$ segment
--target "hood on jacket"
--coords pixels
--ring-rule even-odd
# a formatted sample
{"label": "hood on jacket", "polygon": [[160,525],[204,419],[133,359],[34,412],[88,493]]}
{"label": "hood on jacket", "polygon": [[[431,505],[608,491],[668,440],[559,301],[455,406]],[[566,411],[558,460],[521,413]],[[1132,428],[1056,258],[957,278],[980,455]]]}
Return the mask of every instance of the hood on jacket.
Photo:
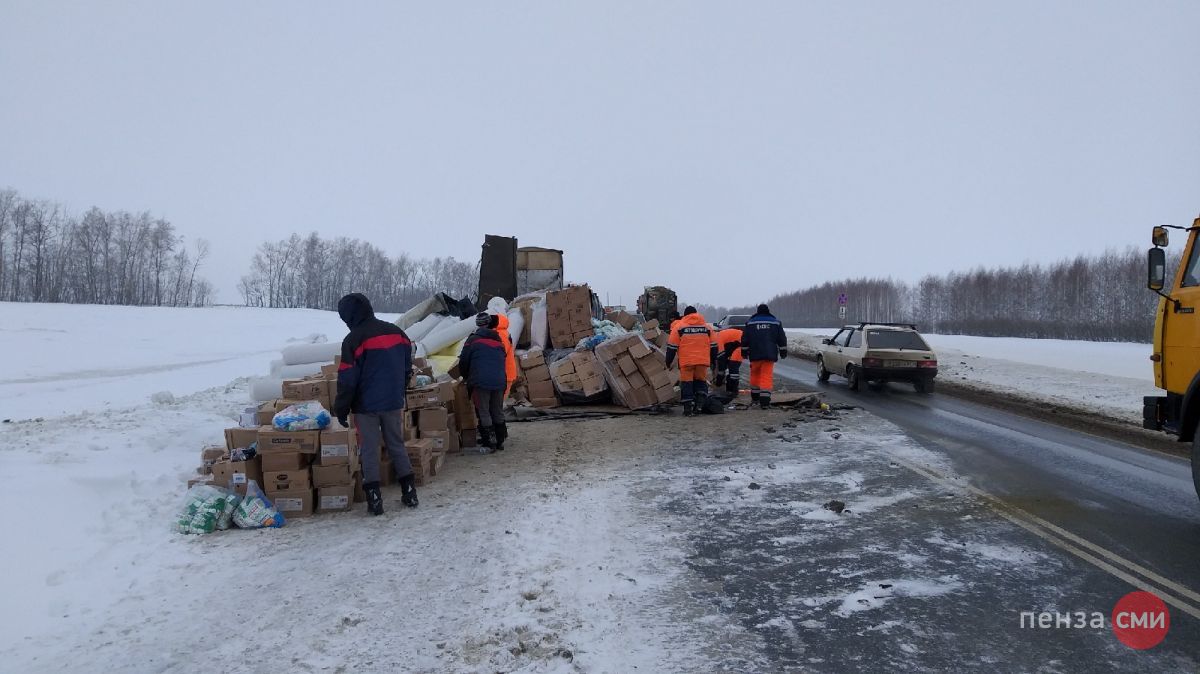
{"label": "hood on jacket", "polygon": [[507,333],[509,328],[510,322],[506,315],[502,313],[496,315],[497,320],[497,324],[495,329],[498,333],[503,332]]}
{"label": "hood on jacket", "polygon": [[375,317],[373,310],[367,297],[360,293],[352,293],[341,298],[338,303],[338,315],[350,329],[366,321]]}
{"label": "hood on jacket", "polygon": [[700,313],[696,312],[694,313],[688,314],[679,319],[679,323],[691,326],[702,325],[706,325],[706,320]]}

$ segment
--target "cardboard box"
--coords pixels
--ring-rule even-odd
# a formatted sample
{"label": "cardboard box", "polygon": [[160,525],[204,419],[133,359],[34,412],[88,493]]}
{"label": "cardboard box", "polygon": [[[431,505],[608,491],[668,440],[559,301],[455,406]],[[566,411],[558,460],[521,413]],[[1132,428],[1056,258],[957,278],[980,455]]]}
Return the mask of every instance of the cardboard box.
{"label": "cardboard box", "polygon": [[258,430],[259,445],[257,451],[261,454],[282,452],[287,453],[296,452],[310,454],[318,454],[320,447],[320,431],[282,431],[267,427],[263,427]]}
{"label": "cardboard box", "polygon": [[547,381],[529,382],[526,385],[528,395],[530,399],[535,398],[555,398],[555,389],[553,383],[547,379]]}
{"label": "cardboard box", "polygon": [[306,470],[309,466],[313,455],[294,452],[287,453],[268,453],[260,455],[262,462],[262,469],[264,474],[276,471],[291,471]]}
{"label": "cardboard box", "polygon": [[437,431],[422,431],[420,440],[430,440],[433,451],[447,451],[450,447],[450,439],[451,433],[447,430],[441,430]]}
{"label": "cardboard box", "polygon": [[263,481],[263,477],[260,456],[256,456],[247,461],[239,461],[235,462],[226,460],[216,462],[211,466],[212,474],[212,483],[216,486],[226,487],[243,496],[247,493],[248,482],[252,480],[261,485]]}
{"label": "cardboard box", "polygon": [[323,466],[342,465],[357,465],[357,432],[351,428],[341,428],[339,424],[334,427],[320,432],[320,449],[316,462]]}
{"label": "cardboard box", "polygon": [[602,375],[596,374],[595,376],[589,377],[581,380],[581,387],[584,395],[589,397],[602,393],[608,389],[607,383]]}
{"label": "cardboard box", "polygon": [[619,311],[615,312],[611,312],[605,316],[606,320],[611,321],[620,325],[627,330],[632,330],[637,324],[636,318],[630,314],[624,311]]}
{"label": "cardboard box", "polygon": [[227,428],[224,433],[225,434],[226,448],[230,451],[237,449],[245,449],[258,442],[258,437],[260,429],[256,428],[249,429],[248,428]]}
{"label": "cardboard box", "polygon": [[627,376],[627,380],[631,389],[643,388],[647,386],[647,382],[641,373],[634,373]]}
{"label": "cardboard box", "polygon": [[354,503],[362,503],[366,501],[366,496],[362,484],[362,477],[361,473],[355,474],[354,491],[353,499]]}
{"label": "cardboard box", "polygon": [[453,405],[455,412],[457,424],[460,429],[472,429],[478,427],[478,421],[473,403],[470,398],[466,385],[460,383],[455,389],[455,399]]}
{"label": "cardboard box", "polygon": [[274,400],[260,403],[256,416],[258,426],[271,425],[276,412]]}
{"label": "cardboard box", "polygon": [[222,446],[209,446],[202,448],[201,459],[202,465],[210,465],[228,455],[228,450]]}
{"label": "cardboard box", "polygon": [[411,390],[407,392],[406,399],[408,409],[413,410],[440,407],[444,402],[440,396],[440,388],[436,385],[432,385]]}
{"label": "cardboard box", "polygon": [[652,406],[659,402],[654,390],[647,387],[641,387],[633,390],[626,395],[626,405],[631,409],[639,409]]}
{"label": "cardboard box", "polygon": [[643,331],[643,337],[649,341],[655,341],[663,333],[659,330],[655,329],[653,330],[647,330]]}
{"label": "cardboard box", "polygon": [[314,493],[312,489],[299,489],[287,491],[280,491],[268,494],[268,498],[276,509],[287,518],[312,516],[314,509]]}
{"label": "cardboard box", "polygon": [[572,353],[572,357],[564,358],[552,363],[548,367],[549,371],[552,377],[556,378],[575,373],[575,360]]}
{"label": "cardboard box", "polygon": [[522,369],[531,369],[545,364],[544,350],[539,347],[536,347],[524,353],[519,355],[519,363]]}
{"label": "cardboard box", "polygon": [[411,440],[415,440],[419,438],[420,435],[418,429],[414,426],[406,426],[404,430],[404,439],[406,444]]}
{"label": "cardboard box", "polygon": [[657,389],[665,387],[669,387],[673,385],[670,374],[665,369],[662,371],[645,378],[650,387]]}
{"label": "cardboard box", "polygon": [[642,325],[643,331],[655,329],[660,329],[660,322],[656,319],[651,319],[643,322]]}
{"label": "cardboard box", "polygon": [[559,402],[557,398],[531,398],[530,403],[537,408],[555,408],[559,406]]}
{"label": "cardboard box", "polygon": [[352,480],[349,484],[323,487],[317,487],[317,503],[316,511],[320,513],[341,512],[351,510],[355,494],[355,486]]}
{"label": "cardboard box", "polygon": [[551,375],[549,368],[543,364],[523,371],[526,381],[529,382],[550,381]]}
{"label": "cardboard box", "polygon": [[188,480],[187,485],[189,489],[194,486],[201,485],[213,485],[214,475],[208,474],[206,475],[199,475]]}
{"label": "cardboard box", "polygon": [[444,468],[446,453],[442,453],[440,454],[436,454],[431,465],[430,476],[436,476],[442,473]]}
{"label": "cardboard box", "polygon": [[417,423],[418,428],[423,434],[427,431],[443,431],[449,429],[449,416],[446,410],[441,407],[436,408],[429,408],[420,410],[418,414]]}
{"label": "cardboard box", "polygon": [[638,359],[649,355],[653,351],[647,346],[640,339],[630,345],[629,352],[634,359]]}
{"label": "cardboard box", "polygon": [[648,377],[660,372],[666,372],[668,368],[666,366],[664,358],[656,353],[653,353],[645,357],[638,359],[635,363],[642,374]]}
{"label": "cardboard box", "polygon": [[386,454],[380,463],[380,486],[387,486],[395,483],[396,479],[393,464],[388,456],[387,458]]}
{"label": "cardboard box", "polygon": [[584,379],[601,376],[602,372],[598,361],[593,357],[578,358],[575,364],[575,372],[579,375],[580,379]]}
{"label": "cardboard box", "polygon": [[328,392],[326,381],[323,376],[318,378],[292,379],[284,379],[282,385],[283,398],[297,400],[318,400],[327,396]]}
{"label": "cardboard box", "polygon": [[460,449],[473,448],[477,446],[478,439],[476,429],[462,429],[459,434],[460,445]]}
{"label": "cardboard box", "polygon": [[673,385],[669,385],[655,390],[655,395],[658,403],[668,403],[673,402],[677,399],[677,395]]}
{"label": "cardboard box", "polygon": [[327,380],[338,375],[339,365],[335,363],[330,363],[322,366],[321,371],[322,378]]}
{"label": "cardboard box", "polygon": [[264,471],[262,489],[269,494],[274,492],[298,490],[312,487],[309,469],[305,468],[300,470],[278,471]]}
{"label": "cardboard box", "polygon": [[617,360],[617,366],[624,375],[628,375],[637,372],[638,368],[633,358],[626,353],[621,355]]}
{"label": "cardboard box", "polygon": [[[313,486],[319,488],[336,486],[353,485],[355,470],[348,464],[326,466],[314,465],[311,469],[311,482]],[[357,470],[357,466],[352,467]]]}

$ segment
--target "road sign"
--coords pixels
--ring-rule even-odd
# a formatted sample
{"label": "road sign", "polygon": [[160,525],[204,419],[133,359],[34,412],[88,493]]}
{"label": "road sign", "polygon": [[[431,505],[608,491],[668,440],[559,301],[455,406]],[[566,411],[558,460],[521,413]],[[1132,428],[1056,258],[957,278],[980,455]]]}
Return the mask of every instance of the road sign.
{"label": "road sign", "polygon": [[843,319],[843,321],[846,317],[847,311],[846,305],[845,307],[844,305],[839,307],[839,319]]}
{"label": "road sign", "polygon": [[847,305],[847,295],[844,293],[840,293],[838,299],[838,305],[843,307]]}

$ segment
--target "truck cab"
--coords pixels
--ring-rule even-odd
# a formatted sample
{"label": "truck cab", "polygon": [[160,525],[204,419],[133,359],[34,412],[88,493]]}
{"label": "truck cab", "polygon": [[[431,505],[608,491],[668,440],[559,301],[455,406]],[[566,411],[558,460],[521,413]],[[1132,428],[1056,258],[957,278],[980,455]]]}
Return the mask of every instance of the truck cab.
{"label": "truck cab", "polygon": [[1148,252],[1148,288],[1161,296],[1156,313],[1152,359],[1156,387],[1164,391],[1166,395],[1145,397],[1143,403],[1143,426],[1148,429],[1165,431],[1176,435],[1180,441],[1192,442],[1191,465],[1196,490],[1200,495],[1200,438],[1196,428],[1200,422],[1200,316],[1195,312],[1200,303],[1200,248],[1197,244],[1197,234],[1200,230],[1200,217],[1189,227],[1169,227],[1186,232],[1187,239],[1179,267],[1170,283],[1166,277],[1166,247],[1169,242],[1168,227],[1155,227],[1152,236],[1153,247]]}

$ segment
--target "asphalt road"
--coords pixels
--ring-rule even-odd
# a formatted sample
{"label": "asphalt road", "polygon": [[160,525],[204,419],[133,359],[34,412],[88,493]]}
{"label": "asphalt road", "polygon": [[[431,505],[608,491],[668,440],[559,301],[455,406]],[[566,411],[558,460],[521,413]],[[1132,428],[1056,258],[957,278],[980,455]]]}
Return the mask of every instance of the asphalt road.
{"label": "asphalt road", "polygon": [[[850,391],[838,376],[825,385],[816,381],[815,364],[790,359],[777,365],[776,376],[791,389],[824,391],[829,401],[855,405],[900,427],[913,441],[947,458],[954,469],[949,483],[965,484],[981,502],[1056,546],[1063,556],[1071,557],[1085,577],[1062,580],[1072,588],[1071,603],[1050,608],[1110,612],[1117,599],[1137,584],[1159,595],[1170,595],[1178,604],[1171,607],[1171,631],[1161,648],[1194,655],[1200,652],[1200,508],[1187,461],[939,394],[918,395],[911,387],[893,384],[877,390]],[[935,482],[945,477],[913,467],[922,477]]]}

